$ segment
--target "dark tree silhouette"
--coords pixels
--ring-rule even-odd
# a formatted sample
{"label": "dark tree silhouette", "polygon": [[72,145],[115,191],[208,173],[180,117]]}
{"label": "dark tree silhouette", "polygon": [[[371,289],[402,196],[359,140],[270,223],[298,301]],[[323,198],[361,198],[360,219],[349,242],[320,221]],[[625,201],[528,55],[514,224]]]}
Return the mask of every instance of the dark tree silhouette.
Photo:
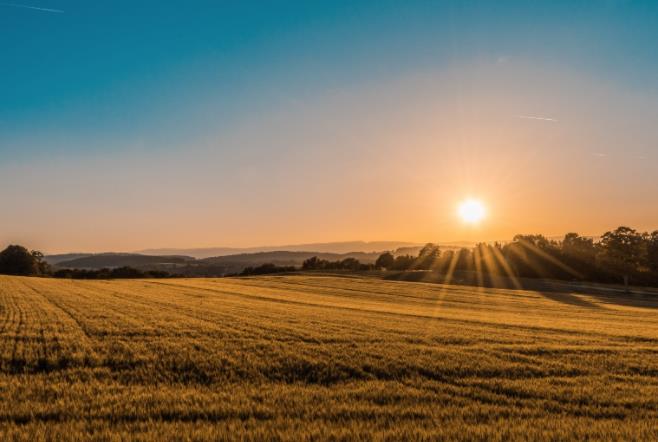
{"label": "dark tree silhouette", "polygon": [[416,261],[415,267],[420,270],[428,270],[433,267],[440,256],[440,250],[439,246],[432,243],[427,243],[420,251],[418,257]]}
{"label": "dark tree silhouette", "polygon": [[395,262],[395,258],[394,255],[390,252],[383,252],[377,259],[375,263],[375,267],[379,269],[391,269]]}
{"label": "dark tree silhouette", "polygon": [[562,242],[562,251],[566,254],[583,257],[585,259],[594,259],[597,251],[592,238],[583,237],[575,233],[567,233]]}
{"label": "dark tree silhouette", "polygon": [[473,269],[473,254],[470,250],[465,248],[462,248],[456,252],[456,260],[455,269],[460,270],[465,270],[469,271]]}
{"label": "dark tree silhouette", "polygon": [[627,291],[630,277],[637,269],[642,264],[646,249],[645,236],[633,229],[622,225],[613,231],[608,231],[601,237],[602,257],[605,264],[614,272],[623,277],[623,281]]}
{"label": "dark tree silhouette", "polygon": [[416,257],[409,255],[401,255],[396,257],[392,267],[393,270],[407,270],[412,269],[416,260]]}
{"label": "dark tree silhouette", "polygon": [[0,253],[0,273],[4,274],[30,276],[31,275],[41,275],[49,272],[49,267],[43,260],[43,253],[36,251],[29,252],[25,247],[17,245],[10,245]]}
{"label": "dark tree silhouette", "polygon": [[297,269],[293,266],[278,266],[272,263],[266,263],[256,267],[248,267],[243,270],[240,274],[240,276],[261,275],[287,272],[291,272]]}
{"label": "dark tree silhouette", "polygon": [[658,273],[658,229],[649,235],[647,239],[647,265],[651,271]]}
{"label": "dark tree silhouette", "polygon": [[304,270],[317,270],[321,268],[322,260],[320,260],[317,256],[313,256],[313,257],[307,259],[303,261],[302,268]]}
{"label": "dark tree silhouette", "polygon": [[346,258],[341,261],[340,262],[340,268],[342,269],[355,271],[360,270],[361,264],[357,259],[353,258]]}

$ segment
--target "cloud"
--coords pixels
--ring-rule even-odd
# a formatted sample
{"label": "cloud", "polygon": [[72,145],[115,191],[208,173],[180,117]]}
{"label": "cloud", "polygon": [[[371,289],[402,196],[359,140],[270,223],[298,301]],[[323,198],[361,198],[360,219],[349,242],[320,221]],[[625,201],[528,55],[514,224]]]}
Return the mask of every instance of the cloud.
{"label": "cloud", "polygon": [[64,13],[64,11],[62,10],[49,8],[45,8],[27,5],[20,4],[6,3],[0,3],[0,6],[12,7],[17,8],[27,9],[45,12],[58,13]]}
{"label": "cloud", "polygon": [[608,154],[600,152],[595,152],[591,155],[602,158],[604,157],[607,157],[608,155]]}
{"label": "cloud", "polygon": [[544,121],[555,122],[559,121],[557,119],[545,117],[534,116],[522,115],[517,115],[517,118],[526,119],[539,120]]}

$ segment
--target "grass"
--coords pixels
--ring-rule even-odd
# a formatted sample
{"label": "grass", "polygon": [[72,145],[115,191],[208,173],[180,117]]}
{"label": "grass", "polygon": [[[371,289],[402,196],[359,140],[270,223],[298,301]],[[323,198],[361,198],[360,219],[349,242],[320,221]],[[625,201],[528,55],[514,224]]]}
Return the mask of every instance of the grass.
{"label": "grass", "polygon": [[248,278],[108,281],[74,281],[0,276],[0,440],[37,440],[81,439],[194,440],[240,439],[245,440],[461,439],[466,440],[563,439],[658,440],[658,301],[651,298],[504,290],[392,281],[371,278],[292,275]]}

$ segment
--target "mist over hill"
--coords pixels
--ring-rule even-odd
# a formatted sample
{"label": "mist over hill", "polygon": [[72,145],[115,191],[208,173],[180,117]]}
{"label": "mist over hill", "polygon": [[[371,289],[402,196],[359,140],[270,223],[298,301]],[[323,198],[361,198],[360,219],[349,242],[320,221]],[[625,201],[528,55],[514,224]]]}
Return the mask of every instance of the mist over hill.
{"label": "mist over hill", "polygon": [[[57,269],[79,269],[96,270],[106,268],[131,267],[144,271],[161,270],[184,276],[221,276],[240,272],[249,267],[270,264],[281,266],[300,266],[307,259],[315,256],[322,260],[339,261],[348,258],[354,258],[364,264],[372,264],[383,251],[391,251],[396,255],[417,255],[423,244],[394,241],[379,241],[373,242],[353,241],[342,242],[307,244],[274,247],[270,246],[247,248],[228,248],[172,249],[152,249],[134,253],[74,253],[54,255],[48,255],[43,259]],[[445,250],[456,249],[468,245],[464,241],[440,245]]]}
{"label": "mist over hill", "polygon": [[394,250],[403,247],[419,247],[423,245],[418,243],[395,241],[375,241],[371,242],[361,241],[346,241],[344,242],[312,243],[304,244],[273,246],[263,246],[240,248],[223,247],[201,248],[168,248],[148,249],[137,251],[136,253],[147,255],[182,255],[194,257],[199,259],[239,254],[283,251],[298,252],[331,253],[342,254],[356,252],[363,252],[367,253]]}
{"label": "mist over hill", "polygon": [[304,260],[316,256],[321,259],[332,261],[354,258],[363,263],[374,263],[380,252],[354,252],[341,254],[335,253],[284,251],[269,252],[246,253],[198,259],[187,256],[164,256],[117,253],[107,253],[85,256],[66,261],[59,261],[53,265],[57,269],[84,269],[95,270],[104,268],[131,267],[144,271],[153,270],[162,270],[184,276],[222,276],[234,273],[239,273],[247,267],[265,264],[274,264],[278,266],[301,266]]}
{"label": "mist over hill", "polygon": [[50,256],[44,257],[48,262],[59,268],[95,269],[106,268],[113,268],[126,266],[138,268],[148,268],[160,266],[165,266],[180,265],[196,260],[188,256],[153,256],[137,254],[123,253],[101,253],[81,256],[68,260],[62,260],[57,257],[53,260]]}
{"label": "mist over hill", "polygon": [[44,256],[44,261],[51,265],[56,265],[62,262],[65,262],[88,257],[95,255],[91,253],[66,253],[64,254],[58,254],[48,255]]}

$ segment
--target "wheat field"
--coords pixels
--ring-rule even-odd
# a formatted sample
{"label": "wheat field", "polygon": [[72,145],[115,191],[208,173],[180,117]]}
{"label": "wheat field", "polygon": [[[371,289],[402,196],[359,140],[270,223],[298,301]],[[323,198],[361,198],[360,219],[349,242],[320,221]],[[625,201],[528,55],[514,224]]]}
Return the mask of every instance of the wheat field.
{"label": "wheat field", "polygon": [[390,281],[371,278],[293,275],[276,277],[110,281],[78,281],[0,276],[0,440],[386,440],[419,439],[497,440],[558,440],[570,439],[658,440],[658,302],[652,299],[502,290]]}

